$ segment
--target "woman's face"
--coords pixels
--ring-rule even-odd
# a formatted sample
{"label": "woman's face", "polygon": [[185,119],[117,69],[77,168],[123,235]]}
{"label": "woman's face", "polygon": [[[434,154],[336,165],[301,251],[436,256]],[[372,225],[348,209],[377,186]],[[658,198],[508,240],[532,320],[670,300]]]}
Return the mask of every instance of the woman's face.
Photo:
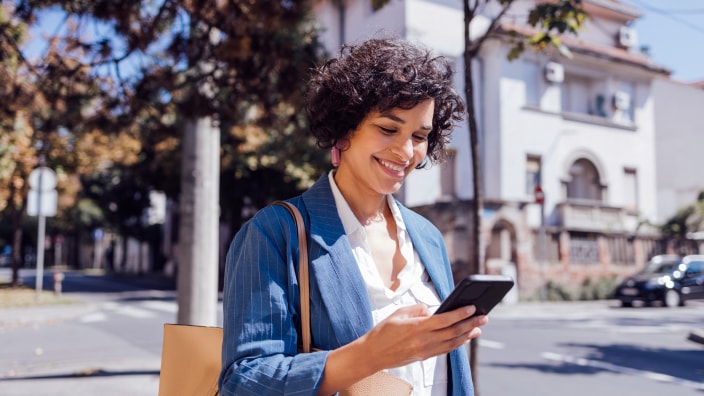
{"label": "woman's face", "polygon": [[336,181],[343,184],[350,182],[352,186],[360,191],[373,192],[384,195],[396,192],[401,186],[403,181],[414,168],[425,158],[428,147],[428,136],[432,129],[434,106],[434,100],[429,99],[410,109],[395,108],[383,113],[372,111],[362,121],[356,130],[351,133],[347,140],[347,145],[343,147],[340,165],[337,172]]}

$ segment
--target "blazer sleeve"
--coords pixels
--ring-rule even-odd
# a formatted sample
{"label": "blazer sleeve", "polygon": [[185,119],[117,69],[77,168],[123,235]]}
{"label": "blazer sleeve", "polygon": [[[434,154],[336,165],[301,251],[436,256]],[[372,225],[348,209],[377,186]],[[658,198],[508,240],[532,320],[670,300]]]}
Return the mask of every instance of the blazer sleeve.
{"label": "blazer sleeve", "polygon": [[222,369],[219,380],[219,390],[221,395],[315,395],[319,389],[328,352],[297,353],[298,293],[298,284],[296,276],[297,248],[295,241],[295,225],[286,210],[275,205],[264,208],[237,233],[228,251],[224,279]]}

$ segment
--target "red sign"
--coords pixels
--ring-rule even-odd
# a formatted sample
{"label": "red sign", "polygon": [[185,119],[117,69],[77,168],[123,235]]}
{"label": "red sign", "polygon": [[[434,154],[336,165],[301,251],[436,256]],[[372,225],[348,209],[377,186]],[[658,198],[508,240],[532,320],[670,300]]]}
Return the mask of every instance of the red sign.
{"label": "red sign", "polygon": [[544,203],[545,195],[540,185],[537,185],[535,188],[534,194],[535,198],[535,202],[539,204],[543,204]]}

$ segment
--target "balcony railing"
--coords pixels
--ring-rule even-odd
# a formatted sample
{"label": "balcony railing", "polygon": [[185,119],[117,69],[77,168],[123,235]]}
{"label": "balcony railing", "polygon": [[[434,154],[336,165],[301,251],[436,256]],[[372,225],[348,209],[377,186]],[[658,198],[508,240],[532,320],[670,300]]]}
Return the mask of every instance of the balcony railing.
{"label": "balcony railing", "polygon": [[626,231],[626,218],[630,215],[622,208],[606,206],[598,202],[582,202],[567,201],[558,204],[556,208],[558,225],[567,229],[576,230],[600,232],[621,232]]}

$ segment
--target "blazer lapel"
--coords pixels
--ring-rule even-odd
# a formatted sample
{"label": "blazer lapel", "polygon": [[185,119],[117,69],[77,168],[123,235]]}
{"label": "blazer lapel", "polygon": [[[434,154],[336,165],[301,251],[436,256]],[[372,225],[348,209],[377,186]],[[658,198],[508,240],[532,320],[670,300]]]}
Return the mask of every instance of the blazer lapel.
{"label": "blazer lapel", "polygon": [[398,204],[408,232],[414,247],[417,252],[437,291],[441,300],[444,300],[449,294],[453,288],[452,281],[448,279],[448,272],[444,265],[444,258],[445,254],[442,247],[438,243],[443,243],[442,239],[428,237],[437,231],[428,229],[426,223],[416,220],[419,215],[400,204]]}
{"label": "blazer lapel", "polygon": [[331,320],[331,325],[339,342],[344,345],[358,338],[373,327],[373,320],[371,316],[371,307],[364,282],[338,215],[327,174],[324,174],[302,197],[309,219],[310,241],[310,266],[311,282],[319,289],[323,304]]}

